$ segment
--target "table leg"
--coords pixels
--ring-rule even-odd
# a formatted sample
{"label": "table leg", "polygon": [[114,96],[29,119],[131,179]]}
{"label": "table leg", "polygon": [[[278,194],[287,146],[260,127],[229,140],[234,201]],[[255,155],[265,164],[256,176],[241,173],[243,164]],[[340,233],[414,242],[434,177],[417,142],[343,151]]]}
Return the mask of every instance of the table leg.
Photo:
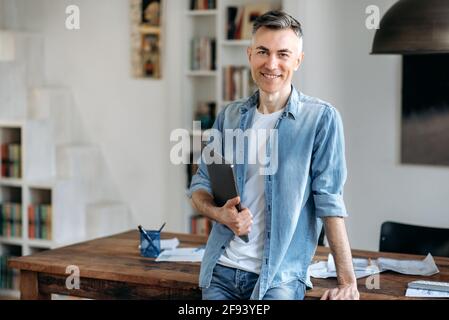
{"label": "table leg", "polygon": [[51,300],[51,294],[44,294],[39,291],[38,277],[38,273],[33,271],[21,270],[20,273],[20,282],[21,300]]}

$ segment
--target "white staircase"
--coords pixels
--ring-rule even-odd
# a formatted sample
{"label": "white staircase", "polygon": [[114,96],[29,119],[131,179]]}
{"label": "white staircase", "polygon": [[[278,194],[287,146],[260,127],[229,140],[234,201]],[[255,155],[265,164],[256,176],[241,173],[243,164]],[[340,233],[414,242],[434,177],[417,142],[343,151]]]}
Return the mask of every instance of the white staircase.
{"label": "white staircase", "polygon": [[[56,244],[64,244],[107,235],[127,230],[134,226],[128,206],[120,201],[118,193],[111,180],[100,148],[89,143],[78,114],[70,89],[45,85],[44,76],[45,72],[44,61],[44,39],[40,35],[0,31],[5,36],[11,41],[4,41],[0,50],[0,120],[5,121],[20,121],[23,125],[22,141],[23,181],[31,186],[48,186],[52,188],[53,222],[55,226],[53,236]],[[6,53],[2,62],[2,51]],[[5,45],[14,46],[5,49]]]}

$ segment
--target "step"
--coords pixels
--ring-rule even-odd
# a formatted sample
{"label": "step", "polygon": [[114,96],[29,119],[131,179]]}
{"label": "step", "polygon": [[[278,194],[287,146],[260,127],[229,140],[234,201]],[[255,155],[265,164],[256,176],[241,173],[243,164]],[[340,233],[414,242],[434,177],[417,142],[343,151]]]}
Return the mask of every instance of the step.
{"label": "step", "polygon": [[101,172],[101,152],[98,146],[91,145],[64,145],[60,146],[56,146],[56,157],[57,169],[56,176],[63,179],[76,178],[83,179],[97,177],[99,172]]}
{"label": "step", "polygon": [[14,42],[14,63],[25,66],[26,72],[26,85],[29,87],[40,86],[44,84],[45,66],[45,58],[44,54],[45,50],[44,36],[36,33],[22,32],[13,32]]}
{"label": "step", "polygon": [[[42,86],[44,82],[44,77],[45,71],[44,64],[44,40],[42,36],[37,34],[9,31],[0,33],[0,41],[5,40],[6,44],[1,43],[0,47],[0,118],[7,119],[25,119],[27,115],[27,104],[28,88]],[[5,59],[1,59],[2,54]]]}
{"label": "step", "polygon": [[67,244],[82,241],[85,237],[86,206],[84,205],[88,202],[88,198],[83,189],[83,182],[72,179],[65,180],[61,179],[55,180],[52,196],[53,216],[53,226],[56,226],[53,230],[54,240],[56,244]]}
{"label": "step", "polygon": [[27,90],[28,92],[26,81],[26,66],[18,64],[14,62],[0,62],[0,118],[5,119],[25,119],[27,112]]}
{"label": "step", "polygon": [[72,92],[68,89],[61,87],[39,87],[30,89],[28,99],[28,119],[36,121],[47,121],[54,137],[54,144],[58,145],[67,144],[81,144],[87,140],[84,134],[81,118],[73,100]]}
{"label": "step", "polygon": [[22,148],[25,161],[24,162],[24,175],[27,181],[34,181],[45,180],[56,177],[56,169],[55,138],[50,125],[47,121],[27,121],[25,126],[24,137],[22,143],[24,147]]}
{"label": "step", "polygon": [[91,202],[99,201],[103,199],[117,199],[119,195],[112,180],[110,178],[110,174],[107,169],[103,156],[99,147],[91,145],[69,145],[67,146],[60,146],[56,147],[56,175],[57,179],[74,179],[80,181],[83,189],[89,196]]}

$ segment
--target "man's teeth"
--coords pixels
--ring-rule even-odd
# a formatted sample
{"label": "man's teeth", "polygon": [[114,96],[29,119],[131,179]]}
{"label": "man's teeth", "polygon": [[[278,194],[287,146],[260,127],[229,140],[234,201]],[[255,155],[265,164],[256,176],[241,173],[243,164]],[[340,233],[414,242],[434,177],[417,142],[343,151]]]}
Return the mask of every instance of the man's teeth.
{"label": "man's teeth", "polygon": [[274,75],[262,73],[264,77],[271,79],[274,79],[280,77],[280,75]]}

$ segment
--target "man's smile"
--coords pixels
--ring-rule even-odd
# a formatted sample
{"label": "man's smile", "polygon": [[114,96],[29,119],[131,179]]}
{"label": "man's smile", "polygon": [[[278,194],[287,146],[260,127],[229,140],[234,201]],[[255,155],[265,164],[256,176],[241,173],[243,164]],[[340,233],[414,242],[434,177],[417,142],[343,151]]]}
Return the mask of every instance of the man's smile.
{"label": "man's smile", "polygon": [[266,73],[261,73],[263,72],[259,73],[264,77],[268,79],[275,79],[281,77],[281,75],[272,74]]}

